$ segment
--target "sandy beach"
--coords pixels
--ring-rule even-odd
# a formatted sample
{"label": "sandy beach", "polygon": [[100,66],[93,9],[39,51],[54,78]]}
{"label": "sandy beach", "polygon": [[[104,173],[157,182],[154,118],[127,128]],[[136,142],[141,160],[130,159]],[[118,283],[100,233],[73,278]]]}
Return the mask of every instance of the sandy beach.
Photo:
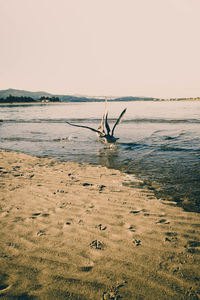
{"label": "sandy beach", "polygon": [[0,156],[1,190],[0,199],[0,295],[1,299],[122,299],[200,299],[200,266],[199,262],[200,248],[199,226],[200,222],[199,214],[184,211],[172,202],[168,203],[154,197],[152,191],[140,187],[139,182],[132,175],[124,174],[118,171],[99,166],[66,162],[59,162],[53,159],[38,158],[20,153],[1,151]]}

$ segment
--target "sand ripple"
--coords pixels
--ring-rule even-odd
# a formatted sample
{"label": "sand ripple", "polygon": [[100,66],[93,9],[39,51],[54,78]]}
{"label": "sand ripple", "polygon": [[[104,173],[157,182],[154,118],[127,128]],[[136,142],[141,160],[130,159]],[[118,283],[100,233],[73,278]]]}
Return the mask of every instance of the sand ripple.
{"label": "sand ripple", "polygon": [[199,259],[200,247],[199,227],[200,223],[198,214],[185,212],[180,208],[165,204],[160,200],[155,198],[152,191],[136,188],[132,188],[123,183],[129,180],[127,175],[115,170],[109,170],[103,167],[71,163],[61,163],[51,159],[42,159],[22,154],[0,151],[1,184],[0,209],[0,297],[7,299],[118,299],[189,299],[200,299],[199,281],[200,277]]}

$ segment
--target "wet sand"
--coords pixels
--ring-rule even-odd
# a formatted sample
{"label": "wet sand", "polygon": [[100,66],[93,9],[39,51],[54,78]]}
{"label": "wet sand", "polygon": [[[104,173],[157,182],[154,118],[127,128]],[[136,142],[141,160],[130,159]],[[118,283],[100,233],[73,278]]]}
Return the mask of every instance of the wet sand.
{"label": "wet sand", "polygon": [[199,214],[186,212],[170,203],[163,202],[162,199],[156,199],[151,191],[139,187],[137,179],[132,176],[99,166],[93,166],[68,162],[62,163],[52,159],[38,158],[20,153],[1,151],[0,156],[1,191],[0,198],[0,295],[1,299],[131,299],[200,299],[200,266],[199,262],[200,252],[200,244],[199,229],[200,221]]}

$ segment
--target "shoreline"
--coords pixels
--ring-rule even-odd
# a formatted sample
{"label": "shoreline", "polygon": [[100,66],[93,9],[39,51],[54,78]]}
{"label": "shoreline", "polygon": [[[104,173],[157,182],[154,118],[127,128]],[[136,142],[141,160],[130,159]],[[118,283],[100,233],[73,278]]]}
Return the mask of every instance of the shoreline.
{"label": "shoreline", "polygon": [[54,105],[58,104],[62,104],[64,102],[59,101],[61,102],[14,102],[12,103],[0,102],[0,106],[13,106],[20,105],[18,106],[23,105],[45,105],[54,104]]}
{"label": "shoreline", "polygon": [[115,299],[120,296],[124,299],[200,299],[199,281],[200,277],[199,265],[200,245],[199,229],[200,223],[198,213],[185,211],[181,208],[156,198],[152,191],[140,187],[134,188],[129,186],[129,182],[138,183],[134,176],[100,166],[68,162],[60,162],[54,159],[46,158],[39,158],[22,153],[0,150],[1,191],[0,218],[1,247],[0,258],[1,269],[0,274],[0,296],[11,297],[19,297],[23,295],[29,297],[53,299]]}
{"label": "shoreline", "polygon": [[[48,105],[55,104],[53,105],[62,104],[66,104],[85,103],[104,103],[104,101],[103,100],[99,101],[97,100],[93,100],[95,101],[61,101],[55,102],[51,101],[47,102],[11,102],[13,103],[5,102],[1,102],[0,100],[0,106],[4,106],[29,105]],[[124,100],[109,100],[107,101],[111,103],[116,102],[122,102],[120,103],[127,102],[157,102],[155,103],[160,102],[195,102],[200,101],[200,98],[196,99],[192,99],[188,98],[189,99],[169,99],[151,100],[126,100],[128,101]]]}

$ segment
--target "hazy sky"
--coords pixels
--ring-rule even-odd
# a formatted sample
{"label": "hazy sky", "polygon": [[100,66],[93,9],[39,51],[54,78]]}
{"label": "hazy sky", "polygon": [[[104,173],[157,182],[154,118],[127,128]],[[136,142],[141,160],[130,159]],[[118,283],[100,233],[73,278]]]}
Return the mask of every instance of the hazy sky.
{"label": "hazy sky", "polygon": [[35,91],[41,90],[59,94],[71,94],[129,96],[178,97],[200,96],[200,0],[0,0],[0,89],[14,88]]}

